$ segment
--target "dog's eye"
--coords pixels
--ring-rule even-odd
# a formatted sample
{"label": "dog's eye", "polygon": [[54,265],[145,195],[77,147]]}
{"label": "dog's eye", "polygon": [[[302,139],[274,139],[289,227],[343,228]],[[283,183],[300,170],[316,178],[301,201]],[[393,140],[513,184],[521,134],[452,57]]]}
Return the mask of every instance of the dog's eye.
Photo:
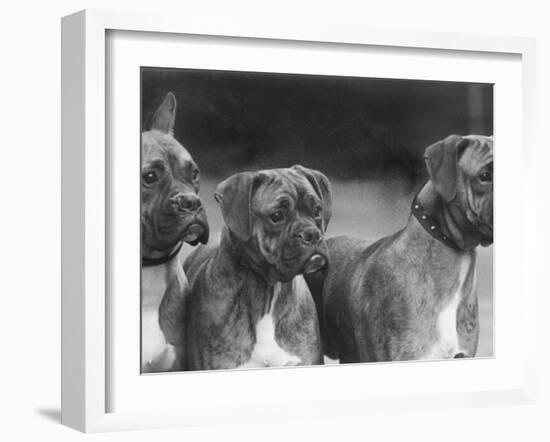
{"label": "dog's eye", "polygon": [[142,178],[145,183],[148,184],[152,184],[158,181],[158,179],[157,175],[154,171],[150,171],[142,174]]}
{"label": "dog's eye", "polygon": [[320,206],[316,206],[314,210],[314,214],[315,218],[320,218],[322,214],[322,207]]}
{"label": "dog's eye", "polygon": [[199,171],[200,170],[197,169],[193,170],[192,175],[192,180],[195,181],[199,178]]}
{"label": "dog's eye", "polygon": [[277,223],[282,220],[284,216],[282,212],[281,211],[277,211],[270,215],[269,216],[269,217],[273,223]]}
{"label": "dog's eye", "polygon": [[493,176],[492,172],[488,171],[484,171],[479,176],[479,180],[483,183],[493,182]]}

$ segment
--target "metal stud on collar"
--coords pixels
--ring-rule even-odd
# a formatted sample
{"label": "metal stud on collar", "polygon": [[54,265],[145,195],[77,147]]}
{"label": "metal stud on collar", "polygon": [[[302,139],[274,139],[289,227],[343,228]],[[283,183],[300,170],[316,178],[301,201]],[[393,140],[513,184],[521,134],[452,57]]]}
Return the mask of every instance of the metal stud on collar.
{"label": "metal stud on collar", "polygon": [[412,213],[417,219],[421,225],[429,234],[440,242],[451,248],[456,250],[460,250],[456,243],[441,231],[439,224],[435,218],[429,214],[419,202],[415,199],[413,202],[412,209]]}

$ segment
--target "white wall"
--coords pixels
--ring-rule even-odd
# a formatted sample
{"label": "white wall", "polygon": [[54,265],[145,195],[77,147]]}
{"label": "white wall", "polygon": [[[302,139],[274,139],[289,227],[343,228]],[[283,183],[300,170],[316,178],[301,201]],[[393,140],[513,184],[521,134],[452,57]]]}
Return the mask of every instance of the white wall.
{"label": "white wall", "polygon": [[[200,2],[158,0],[151,2],[141,0],[35,1],[4,2],[0,16],[0,92],[2,209],[1,214],[2,231],[0,295],[5,300],[0,321],[1,339],[0,402],[1,412],[0,437],[4,440],[81,440],[84,436],[59,425],[60,309],[60,214],[60,16],[86,7],[137,10],[166,9],[167,13],[191,14],[195,11],[219,15],[229,14],[268,15],[278,22],[290,17],[311,21],[332,21],[370,26],[534,36],[538,38],[538,76],[539,170],[525,185],[547,189],[545,165],[549,162],[546,122],[550,121],[549,107],[550,47],[549,16],[542,1],[507,2],[471,0],[452,2],[422,0],[366,2],[331,1],[325,8],[321,2],[274,0],[268,2],[204,0]],[[545,313],[550,310],[548,299],[542,299],[539,309],[541,361],[540,400],[537,406],[369,417],[361,421],[347,420],[242,426],[219,428],[99,435],[96,440],[147,440],[158,438],[173,440],[234,440],[258,439],[265,441],[316,437],[322,440],[346,439],[401,440],[414,434],[429,440],[461,441],[488,438],[495,440],[548,440],[550,432],[546,421],[550,415],[549,358],[550,346],[544,338],[550,336]],[[542,227],[550,225],[548,207],[539,212],[539,267],[542,274],[548,238]]]}

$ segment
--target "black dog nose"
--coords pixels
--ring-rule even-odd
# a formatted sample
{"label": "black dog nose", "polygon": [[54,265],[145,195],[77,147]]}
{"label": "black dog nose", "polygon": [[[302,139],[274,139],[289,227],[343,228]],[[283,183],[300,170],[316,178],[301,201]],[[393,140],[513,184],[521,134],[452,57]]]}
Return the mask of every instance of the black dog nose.
{"label": "black dog nose", "polygon": [[191,193],[179,193],[170,199],[171,202],[177,210],[184,211],[196,211],[203,205],[200,199],[197,194]]}
{"label": "black dog nose", "polygon": [[310,228],[306,228],[302,230],[298,233],[298,237],[305,243],[309,245],[311,244],[315,244],[319,242],[321,238],[321,234],[319,230],[316,228],[312,227]]}

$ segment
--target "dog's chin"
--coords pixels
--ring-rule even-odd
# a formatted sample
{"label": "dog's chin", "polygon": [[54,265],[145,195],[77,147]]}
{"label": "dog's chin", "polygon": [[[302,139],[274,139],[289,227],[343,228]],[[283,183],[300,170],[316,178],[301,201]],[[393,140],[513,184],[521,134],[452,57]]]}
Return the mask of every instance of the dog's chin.
{"label": "dog's chin", "polygon": [[327,258],[321,254],[315,253],[308,258],[304,264],[302,272],[304,274],[310,274],[315,273],[327,266],[328,262]]}
{"label": "dog's chin", "polygon": [[493,243],[493,233],[492,222],[491,225],[487,224],[480,226],[479,231],[481,235],[481,239],[480,243],[483,247],[487,247],[492,245]]}
{"label": "dog's chin", "polygon": [[482,247],[488,247],[492,245],[493,243],[493,239],[492,237],[490,238],[483,238],[480,243]]}
{"label": "dog's chin", "polygon": [[157,232],[158,238],[154,242],[159,250],[163,250],[171,248],[175,246],[182,241],[192,245],[196,245],[200,242],[205,243],[208,241],[209,233],[209,227],[205,216],[200,213],[173,218],[169,221],[164,221],[162,230]]}
{"label": "dog's chin", "polygon": [[487,247],[492,245],[493,243],[493,234],[492,229],[490,233],[491,234],[483,234],[480,243],[483,247]]}
{"label": "dog's chin", "polygon": [[187,243],[194,246],[200,242],[207,243],[209,234],[207,225],[201,222],[193,222],[186,226],[183,232],[182,240]]}
{"label": "dog's chin", "polygon": [[309,254],[304,258],[296,260],[292,263],[285,266],[280,266],[278,270],[280,281],[285,282],[292,280],[296,275],[303,274],[305,275],[317,272],[327,267],[328,263],[328,259],[326,255],[318,252],[313,252],[315,253]]}

